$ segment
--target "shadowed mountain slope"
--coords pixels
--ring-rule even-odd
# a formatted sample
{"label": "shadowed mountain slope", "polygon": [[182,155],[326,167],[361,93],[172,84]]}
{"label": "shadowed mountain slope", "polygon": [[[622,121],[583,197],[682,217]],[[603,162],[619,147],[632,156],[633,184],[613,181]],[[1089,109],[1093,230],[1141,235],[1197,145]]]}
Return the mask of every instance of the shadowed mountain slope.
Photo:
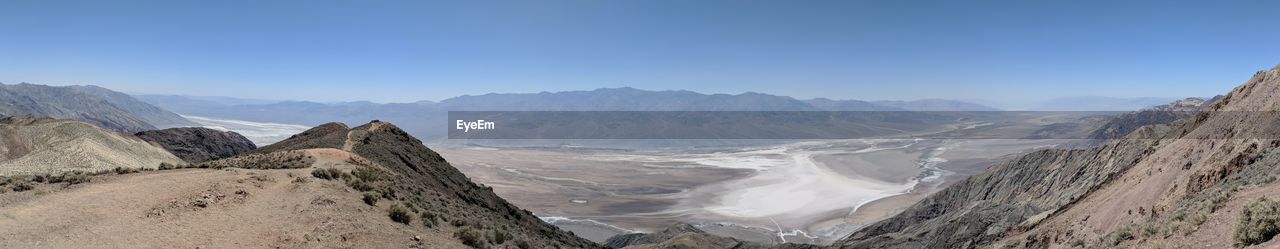
{"label": "shadowed mountain slope", "polygon": [[251,141],[237,133],[228,131],[220,131],[208,128],[194,127],[182,127],[140,132],[134,135],[140,138],[156,144],[189,163],[197,163],[230,157],[253,150],[257,148]]}

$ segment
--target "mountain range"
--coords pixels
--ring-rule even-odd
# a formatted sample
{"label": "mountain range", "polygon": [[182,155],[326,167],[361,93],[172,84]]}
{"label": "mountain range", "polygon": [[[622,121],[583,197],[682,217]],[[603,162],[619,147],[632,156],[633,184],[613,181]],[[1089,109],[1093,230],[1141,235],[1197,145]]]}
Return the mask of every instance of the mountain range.
{"label": "mountain range", "polygon": [[185,119],[176,114],[141,101],[125,94],[94,86],[72,86],[60,87],[24,83],[12,85],[0,84],[0,116],[30,115],[84,121],[100,127],[132,133],[160,128],[197,125],[195,123]]}
{"label": "mountain range", "polygon": [[[331,121],[273,144],[248,151],[243,137],[209,130],[170,130],[139,135],[155,137],[145,140],[120,131],[154,128],[153,123],[181,123],[158,108],[91,87],[55,87],[21,84],[3,86],[5,117],[0,124],[0,210],[7,215],[0,225],[0,247],[87,247],[257,245],[269,247],[552,248],[600,248],[597,244],[548,224],[494,194],[491,188],[473,182],[406,130],[383,120],[354,127]],[[657,234],[626,234],[609,240],[609,246],[635,248],[972,248],[1235,247],[1280,247],[1280,202],[1273,200],[1280,192],[1280,98],[1280,69],[1261,71],[1226,95],[1209,100],[1188,99],[1119,116],[1101,132],[1108,141],[1094,147],[1040,149],[993,164],[983,172],[943,188],[889,218],[871,224],[832,245],[759,245],[707,234],[692,226],[678,224]],[[295,102],[225,105],[209,112],[245,111],[249,117],[302,116],[311,111],[322,117],[359,118],[429,116],[448,110],[534,109],[587,110],[609,106],[631,110],[742,110],[747,107],[768,110],[900,110],[939,106],[928,103],[887,103],[822,100],[804,101],[764,94],[708,95],[682,91],[657,92],[623,88],[576,92],[467,96],[444,101],[395,104]],[[93,171],[105,181],[50,181],[50,175],[77,170]],[[235,148],[203,151],[213,157],[183,160],[173,154],[192,148]],[[87,232],[72,240],[64,237],[68,227]],[[71,120],[24,116],[25,113],[68,116]],[[1186,115],[1152,116],[1143,112],[1178,112]],[[210,141],[214,144],[188,144],[191,140]],[[945,105],[958,110],[972,105]]]}
{"label": "mountain range", "polygon": [[467,95],[435,102],[391,103],[354,102],[326,103],[302,101],[287,101],[265,104],[241,104],[236,101],[212,101],[207,97],[189,97],[169,95],[135,95],[138,99],[186,115],[261,122],[314,125],[335,121],[351,123],[377,119],[402,124],[406,131],[428,140],[439,139],[445,135],[438,125],[444,123],[447,111],[959,111],[986,111],[998,109],[965,102],[948,100],[892,101],[869,102],[854,100],[832,100],[826,99],[800,100],[789,97],[749,92],[740,94],[705,94],[689,91],[651,91],[632,88],[603,88],[590,91],[584,91]]}

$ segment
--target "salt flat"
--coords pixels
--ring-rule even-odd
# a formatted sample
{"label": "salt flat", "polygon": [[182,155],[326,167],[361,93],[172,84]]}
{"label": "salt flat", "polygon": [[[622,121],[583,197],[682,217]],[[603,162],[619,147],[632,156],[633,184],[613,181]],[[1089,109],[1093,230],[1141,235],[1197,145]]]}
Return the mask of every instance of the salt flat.
{"label": "salt flat", "polygon": [[232,131],[241,134],[258,146],[265,146],[288,138],[293,135],[311,128],[307,126],[288,124],[256,122],[239,120],[223,119],[196,116],[182,115],[182,117],[197,123],[204,127],[224,131]]}
{"label": "salt flat", "polygon": [[1007,155],[1054,142],[1025,140],[957,140],[870,139],[810,141],[759,146],[690,151],[654,151],[503,148],[473,147],[436,147],[438,151],[472,179],[492,187],[499,195],[553,223],[597,241],[615,234],[636,231],[655,231],[677,221],[692,223],[712,233],[767,243],[790,242],[823,243],[852,232],[862,225],[898,212],[933,190]]}

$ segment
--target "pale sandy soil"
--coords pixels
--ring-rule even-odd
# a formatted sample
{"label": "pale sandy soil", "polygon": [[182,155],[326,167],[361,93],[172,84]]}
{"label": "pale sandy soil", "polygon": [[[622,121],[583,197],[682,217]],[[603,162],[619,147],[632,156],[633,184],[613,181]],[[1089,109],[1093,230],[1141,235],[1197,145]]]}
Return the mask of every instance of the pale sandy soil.
{"label": "pale sandy soil", "polygon": [[[385,210],[388,202],[380,202],[378,206],[369,206],[360,201],[360,194],[338,181],[323,181],[310,176],[311,169],[261,170],[232,169],[222,170],[200,169],[182,169],[96,177],[89,183],[65,187],[45,185],[34,191],[0,194],[0,248],[411,248],[460,248],[464,247],[444,231],[395,223],[388,218]],[[337,157],[317,160],[330,166],[341,166]]]}

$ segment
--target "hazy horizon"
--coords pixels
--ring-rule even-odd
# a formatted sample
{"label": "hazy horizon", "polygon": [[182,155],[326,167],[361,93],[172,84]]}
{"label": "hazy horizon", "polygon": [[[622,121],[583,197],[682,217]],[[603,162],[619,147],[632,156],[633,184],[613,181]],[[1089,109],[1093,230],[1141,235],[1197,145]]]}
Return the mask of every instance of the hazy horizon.
{"label": "hazy horizon", "polygon": [[[439,99],[426,99],[411,101],[378,101],[365,99],[343,100],[332,101],[307,99],[271,98],[253,98],[233,96],[191,94],[135,92],[123,91],[123,93],[136,96],[176,96],[194,98],[224,98],[266,103],[291,102],[310,102],[330,104],[366,102],[378,104],[410,103],[426,101],[431,102],[439,102],[453,98],[469,96],[479,96],[491,94],[527,94],[573,92],[587,92],[608,89],[630,88],[645,91],[655,92],[674,91],[688,91],[700,94],[711,95],[721,94],[738,95],[749,93],[754,93],[793,98],[799,100],[827,99],[840,101],[851,100],[872,102],[883,101],[903,101],[940,100],[958,101],[982,105],[1009,110],[1018,110],[1038,107],[1034,105],[1052,101],[1076,98],[1103,98],[1119,100],[1137,100],[1150,99],[1173,100],[1188,98],[1201,98],[1205,99],[1212,98],[1212,96],[1154,96],[1122,97],[1095,95],[1062,96],[1044,99],[1038,99],[1022,101],[1007,101],[983,99],[926,98],[914,99],[848,99],[825,97],[803,98],[799,97],[752,91],[732,93],[720,92],[703,92],[680,89],[644,89],[624,86],[620,87],[557,91],[521,92],[493,92],[478,94],[466,94]],[[84,84],[66,84],[62,85],[28,82],[10,83],[0,81],[0,84],[19,84],[23,83],[54,86],[92,86],[105,87],[100,85]]]}
{"label": "hazy horizon", "polygon": [[1209,3],[1120,3],[1096,1],[1062,3],[1005,1],[979,2],[857,2],[823,1],[801,4],[777,2],[694,2],[672,1],[620,2],[571,1],[513,2],[375,2],[316,1],[305,4],[263,1],[200,2],[142,1],[98,2],[0,1],[0,32],[14,34],[1,53],[0,82],[57,85],[95,85],[131,93],[218,96],[334,102],[354,101],[391,102],[436,101],[462,95],[551,92],[623,87],[655,90],[684,89],[707,94],[755,92],[805,99],[908,100],[922,99],[987,100],[1021,103],[1075,96],[1182,98],[1222,93],[1245,81],[1250,73],[1277,65],[1280,49],[1268,43],[1280,35],[1265,31],[1280,18],[1265,12],[1280,3],[1266,2],[1232,6]]}

